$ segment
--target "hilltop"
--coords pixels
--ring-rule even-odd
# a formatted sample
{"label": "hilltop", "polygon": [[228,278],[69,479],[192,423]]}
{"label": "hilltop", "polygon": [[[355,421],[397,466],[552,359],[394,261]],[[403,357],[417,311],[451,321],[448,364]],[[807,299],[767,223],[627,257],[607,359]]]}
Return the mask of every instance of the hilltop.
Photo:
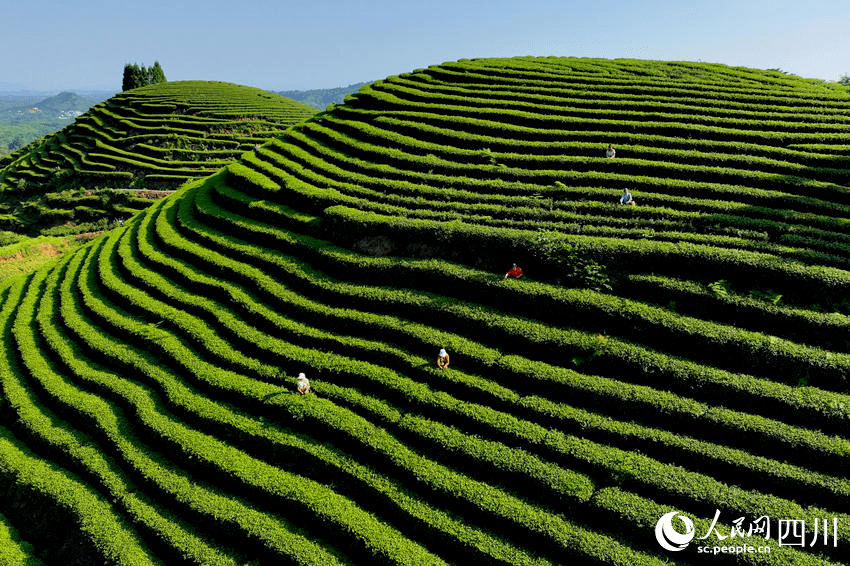
{"label": "hilltop", "polygon": [[[226,83],[199,81],[178,81],[164,83],[122,92],[93,107],[61,131],[36,141],[0,162],[0,229],[34,234],[63,224],[72,231],[131,215],[163,191],[173,190],[186,180],[210,174],[244,152],[278,134],[294,123],[316,112],[307,106],[263,90]],[[41,101],[38,114],[42,114],[81,105],[80,99],[70,92]]]}
{"label": "hilltop", "polygon": [[[850,95],[840,87],[771,71],[686,62],[519,57],[452,61],[377,81],[207,176],[197,178],[105,235],[31,275],[0,285],[0,535],[4,548],[52,563],[173,564],[615,564],[620,565],[723,564],[826,566],[850,563],[850,433],[850,223]],[[660,518],[675,512],[683,551],[664,550]],[[753,551],[707,557],[699,548],[751,546]],[[311,394],[296,394],[294,377],[303,372],[311,381]],[[451,355],[447,370],[434,365],[441,347]],[[522,280],[505,277],[513,261],[525,270]],[[624,189],[631,190],[636,206],[617,204]],[[800,525],[790,545],[788,520]],[[727,538],[736,519],[743,532]]]}

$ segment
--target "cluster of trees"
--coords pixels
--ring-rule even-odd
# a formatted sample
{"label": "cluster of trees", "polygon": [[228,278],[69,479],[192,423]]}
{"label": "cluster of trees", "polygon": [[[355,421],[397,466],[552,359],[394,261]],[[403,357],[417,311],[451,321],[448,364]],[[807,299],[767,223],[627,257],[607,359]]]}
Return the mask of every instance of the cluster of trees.
{"label": "cluster of trees", "polygon": [[167,80],[159,62],[155,61],[152,67],[148,68],[134,63],[125,65],[123,74],[122,89],[124,91],[152,84],[163,82]]}

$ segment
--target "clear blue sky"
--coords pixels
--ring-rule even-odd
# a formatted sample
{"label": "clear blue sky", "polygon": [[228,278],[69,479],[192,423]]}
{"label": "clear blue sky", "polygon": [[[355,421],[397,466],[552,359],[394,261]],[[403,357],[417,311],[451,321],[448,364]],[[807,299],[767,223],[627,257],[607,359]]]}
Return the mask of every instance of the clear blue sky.
{"label": "clear blue sky", "polygon": [[38,90],[120,89],[123,66],[130,61],[149,66],[159,60],[169,80],[197,79],[226,81],[274,90],[328,88],[372,80],[460,58],[526,55],[550,55],[702,61],[762,68],[776,68],[808,78],[834,80],[850,72],[850,0],[691,0],[650,2],[610,0],[380,0],[374,1],[292,0],[147,0],[143,1],[103,0],[25,1],[7,0],[0,12],[0,91],[11,84]]}

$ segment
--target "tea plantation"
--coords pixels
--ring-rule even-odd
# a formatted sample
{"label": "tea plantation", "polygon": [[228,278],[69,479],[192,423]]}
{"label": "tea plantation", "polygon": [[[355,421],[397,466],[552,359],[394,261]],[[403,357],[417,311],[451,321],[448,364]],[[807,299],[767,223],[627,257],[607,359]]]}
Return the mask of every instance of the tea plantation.
{"label": "tea plantation", "polygon": [[316,109],[264,90],[227,83],[204,81],[178,81],[161,83],[123,92],[92,108],[63,130],[34,142],[0,161],[0,229],[32,234],[45,231],[52,234],[63,232],[51,228],[63,225],[99,228],[112,220],[128,217],[160,197],[163,190],[173,190],[187,180],[207,176],[252,148],[279,134],[289,126],[314,114]]}
{"label": "tea plantation", "polygon": [[[779,73],[709,64],[563,58],[513,58],[453,61],[378,81],[211,175],[200,178],[50,266],[0,286],[0,546],[46,564],[455,564],[459,565],[666,564],[828,565],[850,563],[850,167],[850,95],[846,89]],[[75,128],[90,128],[90,147],[109,146],[123,120],[163,137],[169,125],[137,116],[95,125],[100,116],[116,114],[114,100]],[[659,518],[675,510],[692,520],[692,542],[679,552],[662,549],[655,534]],[[173,163],[147,175],[202,175],[200,167]],[[713,556],[702,550],[721,545],[771,549]],[[298,396],[294,377],[304,372],[312,392]],[[514,261],[525,271],[523,279],[504,278]],[[434,364],[441,347],[452,361],[443,371]],[[120,152],[105,150],[103,163],[118,166]],[[618,204],[624,188],[630,190],[637,206]],[[139,141],[154,163],[155,144]]]}

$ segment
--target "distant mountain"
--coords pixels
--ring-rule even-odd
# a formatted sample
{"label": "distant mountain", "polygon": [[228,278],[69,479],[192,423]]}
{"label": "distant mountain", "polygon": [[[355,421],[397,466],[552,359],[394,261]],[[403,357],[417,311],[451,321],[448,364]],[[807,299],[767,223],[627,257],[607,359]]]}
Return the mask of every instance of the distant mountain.
{"label": "distant mountain", "polygon": [[35,102],[30,100],[22,102],[20,106],[13,106],[5,112],[7,119],[16,120],[50,120],[58,118],[63,119],[77,116],[85,112],[98,101],[85,98],[71,92],[64,92]]}
{"label": "distant mountain", "polygon": [[13,151],[36,139],[60,129],[88,110],[92,106],[101,100],[100,98],[85,98],[71,92],[63,92],[55,95],[23,96],[0,94],[0,155]]}
{"label": "distant mountain", "polygon": [[86,111],[93,105],[93,101],[82,97],[72,92],[63,92],[59,94],[40,101],[34,106],[43,112],[53,114],[57,112],[63,112],[76,111],[81,113]]}
{"label": "distant mountain", "polygon": [[[25,145],[36,139],[56,131],[67,125],[94,105],[111,97],[114,93],[107,91],[96,91],[62,92],[58,94],[35,91],[25,94],[0,90],[0,157]],[[14,86],[9,83],[0,83],[0,88]]]}
{"label": "distant mountain", "polygon": [[330,104],[342,104],[346,95],[358,92],[361,87],[370,83],[366,82],[350,84],[350,86],[326,89],[279,91],[280,95],[303,103],[323,111]]}

